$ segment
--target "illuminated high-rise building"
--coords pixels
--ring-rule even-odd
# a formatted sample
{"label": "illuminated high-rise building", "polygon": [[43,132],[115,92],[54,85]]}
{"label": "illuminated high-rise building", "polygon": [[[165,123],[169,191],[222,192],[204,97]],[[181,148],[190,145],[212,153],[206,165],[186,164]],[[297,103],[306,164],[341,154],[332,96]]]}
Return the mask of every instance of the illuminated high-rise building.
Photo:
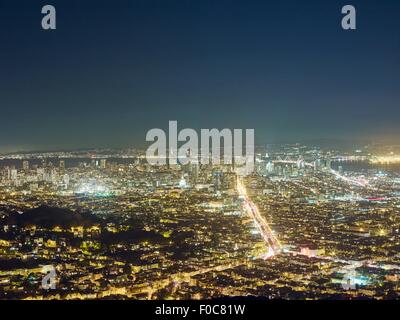
{"label": "illuminated high-rise building", "polygon": [[7,180],[11,180],[11,168],[7,166],[7,167],[4,168],[5,177]]}
{"label": "illuminated high-rise building", "polygon": [[326,167],[327,169],[331,169],[332,167],[332,160],[328,159],[326,161]]}
{"label": "illuminated high-rise building", "polygon": [[22,166],[23,170],[28,171],[29,169],[29,161],[25,160],[22,162]]}
{"label": "illuminated high-rise building", "polygon": [[275,172],[275,168],[274,163],[270,161],[271,162],[268,162],[266,166],[266,170],[268,174],[273,174]]}
{"label": "illuminated high-rise building", "polygon": [[70,178],[68,174],[64,174],[63,178],[63,182],[66,189],[68,188],[70,180]]}
{"label": "illuminated high-rise building", "polygon": [[101,169],[105,169],[106,168],[107,160],[105,159],[101,159],[100,162],[100,167]]}
{"label": "illuminated high-rise building", "polygon": [[40,181],[44,180],[45,170],[44,168],[37,168],[36,172],[38,181]]}
{"label": "illuminated high-rise building", "polygon": [[11,169],[10,174],[10,178],[12,181],[16,181],[18,177],[18,174],[17,169]]}
{"label": "illuminated high-rise building", "polygon": [[223,175],[224,174],[220,171],[214,171],[213,174],[213,182],[215,190],[221,190]]}

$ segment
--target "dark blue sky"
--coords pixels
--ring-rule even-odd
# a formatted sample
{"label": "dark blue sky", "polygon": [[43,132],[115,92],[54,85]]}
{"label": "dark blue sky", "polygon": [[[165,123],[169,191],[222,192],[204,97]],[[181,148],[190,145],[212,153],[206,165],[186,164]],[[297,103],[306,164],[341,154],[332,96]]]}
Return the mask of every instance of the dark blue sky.
{"label": "dark blue sky", "polygon": [[[144,145],[146,132],[155,127],[167,128],[168,120],[178,120],[179,128],[255,128],[258,143],[328,138],[351,139],[388,137],[393,140],[400,135],[400,0],[383,0],[343,1],[330,0],[284,1],[248,0],[118,0],[110,1],[66,0],[0,0],[0,104],[2,119],[0,130],[0,152],[12,150]],[[357,7],[357,31],[341,30],[341,7],[351,3]],[[41,6],[51,4],[57,8],[57,31],[41,30]]]}

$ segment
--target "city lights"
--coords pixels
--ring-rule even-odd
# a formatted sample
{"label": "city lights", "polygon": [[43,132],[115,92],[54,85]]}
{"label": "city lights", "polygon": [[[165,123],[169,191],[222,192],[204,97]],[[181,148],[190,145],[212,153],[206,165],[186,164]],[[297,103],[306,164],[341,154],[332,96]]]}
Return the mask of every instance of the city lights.
{"label": "city lights", "polygon": [[[284,145],[256,155],[255,172],[245,175],[233,165],[203,165],[195,163],[156,167],[149,165],[144,156],[145,150],[97,151],[77,156],[72,152],[51,153],[51,157],[38,153],[25,158],[17,154],[2,159],[0,229],[0,250],[3,260],[34,261],[39,258],[56,267],[56,273],[43,275],[51,278],[52,287],[43,291],[40,286],[43,276],[41,266],[33,264],[32,268],[0,270],[0,285],[4,294],[25,299],[90,299],[112,297],[155,299],[193,299],[228,296],[267,295],[271,298],[281,298],[284,287],[290,286],[289,298],[311,298],[317,289],[321,298],[339,294],[345,297],[367,296],[375,298],[383,294],[375,287],[396,288],[400,266],[396,260],[399,241],[400,220],[397,213],[400,206],[400,187],[396,171],[388,170],[387,164],[370,169],[371,158],[358,162],[360,169],[352,170],[353,159],[345,161],[340,151],[330,150],[325,153],[304,146],[298,160],[280,157],[282,153],[295,154],[298,146]],[[223,276],[229,278],[229,286],[221,285],[218,279]],[[314,277],[319,284],[310,289],[310,277]],[[16,287],[32,288],[21,293]],[[27,252],[22,248],[33,248]]]}

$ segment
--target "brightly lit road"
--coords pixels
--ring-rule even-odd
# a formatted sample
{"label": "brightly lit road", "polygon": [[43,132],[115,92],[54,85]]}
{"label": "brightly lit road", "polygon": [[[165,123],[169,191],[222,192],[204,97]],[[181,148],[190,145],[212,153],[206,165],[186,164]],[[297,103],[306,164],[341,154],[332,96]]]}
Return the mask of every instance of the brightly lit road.
{"label": "brightly lit road", "polygon": [[258,209],[248,196],[246,189],[243,184],[240,178],[238,178],[237,185],[237,190],[239,194],[243,201],[243,206],[246,212],[251,218],[254,222],[267,245],[269,249],[268,256],[273,256],[281,251],[282,247],[279,241],[274,234],[272,230],[267,222],[261,215]]}

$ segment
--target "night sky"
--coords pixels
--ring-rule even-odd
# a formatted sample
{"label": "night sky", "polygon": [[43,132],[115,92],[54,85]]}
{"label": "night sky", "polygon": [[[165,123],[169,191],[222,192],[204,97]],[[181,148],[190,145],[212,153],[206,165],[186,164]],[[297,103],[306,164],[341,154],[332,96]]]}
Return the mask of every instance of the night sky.
{"label": "night sky", "polygon": [[[330,0],[284,1],[250,0],[128,0],[99,1],[79,0],[47,1],[25,0],[0,0],[0,108],[1,114],[0,151],[94,147],[115,147],[144,146],[146,132],[154,127],[168,128],[168,120],[178,120],[179,128],[255,128],[257,143],[322,139],[345,139],[349,141],[364,138],[395,140],[400,134],[400,0],[383,0],[343,1]],[[357,7],[357,31],[344,31],[341,27],[341,7],[351,3]],[[50,3],[57,8],[57,31],[44,31],[41,27],[41,7]]]}

